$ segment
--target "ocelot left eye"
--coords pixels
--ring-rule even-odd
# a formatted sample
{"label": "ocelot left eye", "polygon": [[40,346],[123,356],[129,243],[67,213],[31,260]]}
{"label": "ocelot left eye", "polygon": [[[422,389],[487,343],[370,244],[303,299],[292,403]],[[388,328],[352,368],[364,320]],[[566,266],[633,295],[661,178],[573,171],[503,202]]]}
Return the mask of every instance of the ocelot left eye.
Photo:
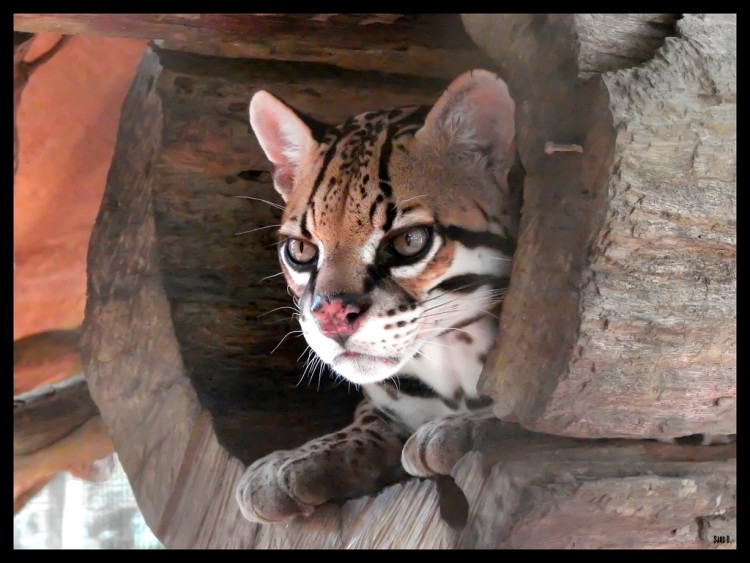
{"label": "ocelot left eye", "polygon": [[391,246],[396,253],[404,257],[411,257],[416,255],[425,249],[429,243],[431,238],[431,234],[428,228],[424,227],[414,227],[400,233],[392,239]]}

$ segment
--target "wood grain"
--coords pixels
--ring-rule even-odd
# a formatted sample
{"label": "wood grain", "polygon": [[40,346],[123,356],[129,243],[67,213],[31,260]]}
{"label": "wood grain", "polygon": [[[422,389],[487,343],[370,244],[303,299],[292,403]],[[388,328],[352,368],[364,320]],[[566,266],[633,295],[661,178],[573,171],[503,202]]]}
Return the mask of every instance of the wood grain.
{"label": "wood grain", "polygon": [[485,66],[492,63],[467,36],[458,14],[14,14],[14,29],[21,31],[42,31],[73,34],[97,34],[112,37],[126,37],[154,39],[161,48],[213,56],[324,63],[352,70],[379,71],[417,76],[450,79],[470,68]]}
{"label": "wood grain", "polygon": [[[511,89],[519,100],[519,149],[527,173],[522,234],[501,324],[502,337],[484,377],[485,390],[499,400],[498,415],[515,412],[526,427],[557,434],[591,437],[672,437],[702,432],[736,433],[736,127],[735,110],[736,56],[733,49],[736,27],[734,16],[686,16],[677,23],[678,37],[668,37],[653,59],[636,68],[613,70],[587,80],[578,79],[579,52],[573,39],[584,25],[598,25],[596,19],[549,16],[472,17],[464,16],[470,33],[501,66],[522,70],[521,58],[538,60],[533,81],[521,70],[510,71]],[[541,148],[548,141],[582,144],[585,152],[544,155]]]}

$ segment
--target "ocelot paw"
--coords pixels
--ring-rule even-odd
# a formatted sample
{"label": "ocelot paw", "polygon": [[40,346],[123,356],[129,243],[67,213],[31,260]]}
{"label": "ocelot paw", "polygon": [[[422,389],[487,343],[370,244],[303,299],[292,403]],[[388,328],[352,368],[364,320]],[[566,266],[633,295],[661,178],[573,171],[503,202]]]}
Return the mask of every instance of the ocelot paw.
{"label": "ocelot paw", "polygon": [[354,424],[339,432],[314,440],[296,450],[278,451],[258,460],[248,467],[241,478],[236,491],[236,498],[243,515],[252,522],[265,523],[279,522],[293,517],[311,515],[318,506],[330,501],[339,501],[377,492],[383,487],[405,476],[400,464],[400,453],[404,438],[391,431],[385,420],[366,409],[359,409],[358,419]]}
{"label": "ocelot paw", "polygon": [[315,507],[326,500],[318,502],[308,500],[316,495],[306,494],[307,502],[296,495],[292,483],[296,482],[295,475],[301,468],[295,457],[296,451],[277,451],[255,462],[246,469],[236,489],[236,497],[241,511],[245,518],[253,522],[264,523],[278,522],[296,516],[308,516],[313,513]]}
{"label": "ocelot paw", "polygon": [[433,420],[420,427],[407,441],[402,451],[401,460],[404,469],[411,475],[424,478],[442,475],[449,476],[457,462],[466,454],[480,445],[490,432],[499,428],[502,422],[490,412],[483,414],[455,415]]}

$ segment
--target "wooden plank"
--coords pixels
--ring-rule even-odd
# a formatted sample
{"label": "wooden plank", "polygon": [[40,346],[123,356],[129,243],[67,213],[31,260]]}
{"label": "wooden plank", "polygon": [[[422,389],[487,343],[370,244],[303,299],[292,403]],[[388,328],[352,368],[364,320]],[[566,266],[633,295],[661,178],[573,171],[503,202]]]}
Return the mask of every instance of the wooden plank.
{"label": "wooden plank", "polygon": [[14,29],[24,31],[84,34],[155,39],[161,48],[223,57],[248,58],[325,63],[353,70],[369,70],[450,79],[470,68],[486,66],[491,61],[469,40],[457,14],[14,14]]}

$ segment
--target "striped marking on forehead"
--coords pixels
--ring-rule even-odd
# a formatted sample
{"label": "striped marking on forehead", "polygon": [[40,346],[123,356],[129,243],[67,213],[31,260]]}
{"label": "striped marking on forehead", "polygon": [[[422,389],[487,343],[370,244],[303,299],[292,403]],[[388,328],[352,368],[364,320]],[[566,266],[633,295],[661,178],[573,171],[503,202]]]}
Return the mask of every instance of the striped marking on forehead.
{"label": "striped marking on forehead", "polygon": [[365,227],[368,219],[371,227],[376,227],[374,218],[380,207],[387,206],[379,213],[385,216],[384,230],[389,230],[395,218],[395,209],[392,202],[386,201],[394,195],[390,181],[389,166],[393,145],[393,140],[408,134],[413,134],[421,127],[430,108],[426,106],[415,106],[389,110],[368,112],[351,118],[342,124],[328,131],[322,142],[322,162],[307,198],[305,210],[300,214],[300,233],[310,238],[310,228],[316,230],[320,227],[317,223],[322,215],[343,215],[349,205],[358,219],[360,227]]}

